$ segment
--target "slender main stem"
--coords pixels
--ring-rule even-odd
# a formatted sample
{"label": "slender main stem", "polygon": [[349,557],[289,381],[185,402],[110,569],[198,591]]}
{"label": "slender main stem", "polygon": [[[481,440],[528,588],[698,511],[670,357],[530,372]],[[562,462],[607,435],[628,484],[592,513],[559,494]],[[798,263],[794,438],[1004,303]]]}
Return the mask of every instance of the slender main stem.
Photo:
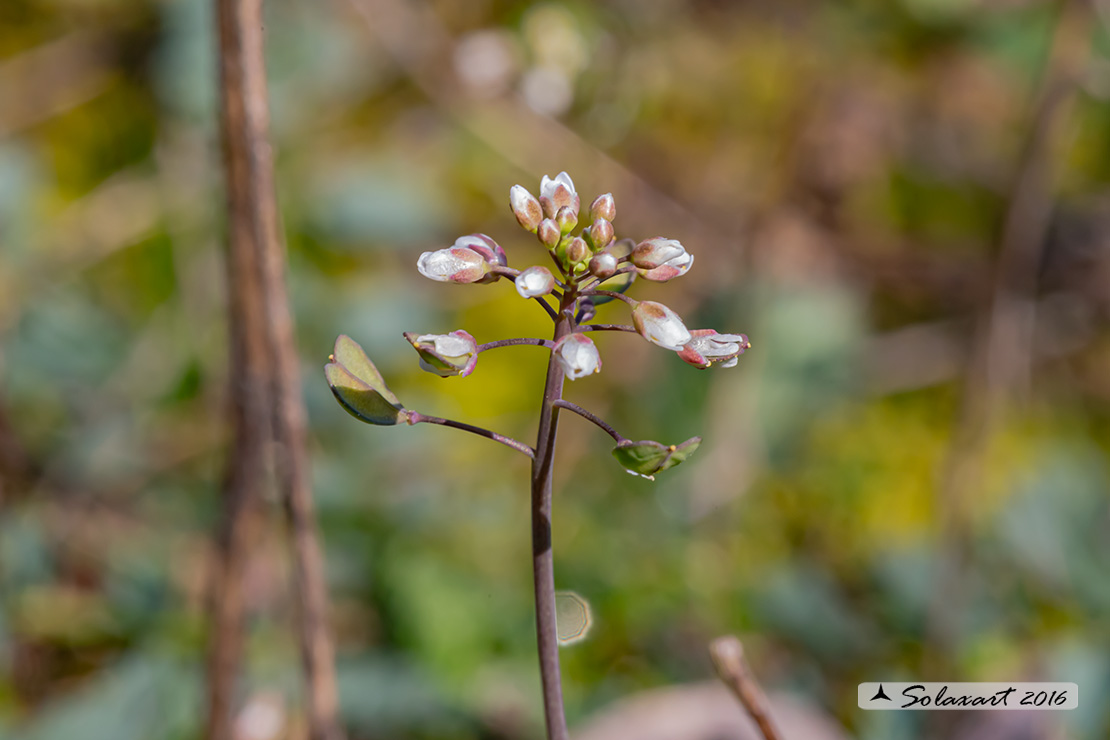
{"label": "slender main stem", "polygon": [[[557,401],[561,399],[564,377],[562,368],[552,355],[548,365],[532,469],[531,493],[534,589],[537,637],[547,740],[569,740],[563,705],[555,608],[555,594],[551,524],[552,498],[552,468],[558,421]],[[553,338],[556,342],[574,330],[571,308],[576,297],[571,289],[563,297],[556,320]]]}

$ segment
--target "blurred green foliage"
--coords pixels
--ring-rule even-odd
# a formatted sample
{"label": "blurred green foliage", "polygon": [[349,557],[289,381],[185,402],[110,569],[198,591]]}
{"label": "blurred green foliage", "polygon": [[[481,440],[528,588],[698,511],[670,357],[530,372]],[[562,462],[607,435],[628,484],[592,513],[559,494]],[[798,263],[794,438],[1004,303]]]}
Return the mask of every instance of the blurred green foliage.
{"label": "blurred green foliage", "polygon": [[[562,653],[571,725],[632,691],[709,677],[708,640],[724,631],[743,634],[765,685],[805,695],[863,740],[926,737],[919,719],[856,711],[857,681],[919,678],[938,652],[957,680],[1077,680],[1082,707],[1062,718],[1069,738],[1110,737],[1110,490],[1110,349],[1105,284],[1110,271],[1110,95],[1105,14],[1089,28],[1096,50],[1056,149],[1056,214],[1033,298],[1065,307],[1037,338],[1030,394],[1009,409],[983,456],[982,490],[969,502],[956,639],[944,647],[927,641],[938,566],[947,546],[940,488],[959,413],[971,318],[985,299],[998,234],[1057,16],[1055,4],[1034,1],[966,3],[944,0],[760,3],[677,1],[428,3],[420,37],[399,39],[407,49],[441,37],[480,44],[463,56],[442,48],[425,59],[444,88],[428,88],[349,4],[270,0],[267,32],[279,184],[312,438],[314,481],[329,573],[344,715],[355,738],[533,738],[540,724],[531,604],[527,461],[509,450],[444,429],[358,426],[333,401],[320,371],[337,333],[363,345],[406,406],[532,439],[545,359],[534,346],[483,354],[473,377],[443,380],[421,372],[401,332],[469,331],[480,341],[546,333],[548,320],[507,286],[434,285],[416,275],[416,256],[476,230],[500,239],[515,267],[544,262],[538,245],[520,237],[507,206],[509,186],[569,169],[584,200],[614,190],[618,236],[680,238],[697,257],[695,270],[674,283],[631,290],[679,309],[689,326],[746,332],[755,344],[736,369],[699,372],[631,335],[598,335],[604,372],[569,385],[568,398],[599,413],[631,439],[706,439],[696,457],[650,484],[614,466],[607,437],[573,417],[563,421],[553,520],[557,585],[588,600],[594,623],[587,638]],[[213,13],[203,0],[5,0],[0,11],[0,737],[25,738],[197,738],[201,722],[206,581],[227,444],[223,204],[215,127]],[[283,733],[299,726],[298,671],[282,524],[277,514],[247,578],[250,636],[243,700],[275,697]],[[623,306],[608,304],[598,320],[621,322]]]}

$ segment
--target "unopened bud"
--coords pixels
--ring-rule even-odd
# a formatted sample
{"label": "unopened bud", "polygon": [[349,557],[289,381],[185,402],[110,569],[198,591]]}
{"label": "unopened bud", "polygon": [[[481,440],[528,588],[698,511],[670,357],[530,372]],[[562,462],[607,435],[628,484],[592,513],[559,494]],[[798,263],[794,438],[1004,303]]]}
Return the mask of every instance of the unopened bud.
{"label": "unopened bud", "polygon": [[684,346],[691,341],[692,337],[682,320],[674,311],[662,304],[650,301],[640,301],[632,310],[633,323],[638,333],[649,341],[659,346],[676,352],[682,350]]}
{"label": "unopened bud", "polygon": [[657,237],[643,241],[637,245],[631,254],[631,259],[641,277],[652,281],[665,282],[683,274],[692,266],[694,257],[676,240]]}
{"label": "unopened bud", "polygon": [[510,203],[511,209],[521,226],[531,232],[535,232],[543,217],[542,208],[538,199],[522,186],[514,185],[510,191]]}
{"label": "unopened bud", "polygon": [[555,222],[559,227],[562,234],[569,234],[577,224],[577,211],[569,206],[565,206],[560,208],[555,217]]}
{"label": "unopened bud", "polygon": [[602,218],[596,218],[588,231],[589,238],[592,243],[595,250],[605,249],[613,240],[614,236],[614,229],[612,224],[609,220]]}
{"label": "unopened bud", "polygon": [[601,218],[610,221],[614,221],[616,213],[614,196],[610,193],[606,193],[597,197],[590,206],[590,219],[595,220]]}
{"label": "unopened bud", "polygon": [[565,172],[561,172],[553,180],[544,175],[541,180],[540,194],[539,198],[544,214],[552,219],[560,209],[567,206],[571,207],[576,216],[580,207],[580,200],[570,176]]}
{"label": "unopened bud", "polygon": [[515,285],[518,292],[523,298],[531,298],[550,294],[555,286],[555,280],[550,270],[543,266],[532,266],[521,272],[515,279]]}
{"label": "unopened bud", "polygon": [[431,279],[442,282],[471,283],[484,281],[489,274],[490,265],[483,255],[471,249],[459,247],[454,247],[431,252],[423,252],[418,261],[418,269],[421,274]]}
{"label": "unopened bud", "polygon": [[590,338],[581,333],[572,333],[565,336],[556,343],[552,351],[555,361],[561,366],[569,380],[575,380],[600,371],[602,363],[596,346]]}
{"label": "unopened bud", "polygon": [[612,276],[616,272],[618,265],[617,259],[613,254],[603,251],[594,256],[589,263],[589,270],[591,274],[600,279],[606,279]]}
{"label": "unopened bud", "polygon": [[567,246],[566,256],[569,263],[573,265],[583,262],[589,258],[591,253],[588,244],[580,237],[575,237]]}
{"label": "unopened bud", "polygon": [[562,236],[562,233],[559,228],[554,219],[548,218],[540,222],[536,232],[538,237],[541,242],[550,249],[554,248],[559,242]]}
{"label": "unopened bud", "polygon": [[404,336],[416,350],[420,357],[420,367],[426,371],[442,377],[458,376],[465,377],[472,373],[475,367],[478,353],[477,345],[473,336],[463,330],[459,330],[443,335],[430,334],[422,335],[405,331]]}

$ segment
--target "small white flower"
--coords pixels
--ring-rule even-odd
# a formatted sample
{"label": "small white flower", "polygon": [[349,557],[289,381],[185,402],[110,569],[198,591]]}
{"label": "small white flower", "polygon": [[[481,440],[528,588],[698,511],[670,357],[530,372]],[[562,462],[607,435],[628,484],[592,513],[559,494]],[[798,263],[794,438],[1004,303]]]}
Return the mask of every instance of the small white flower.
{"label": "small white flower", "polygon": [[570,380],[575,380],[590,374],[599,372],[601,367],[601,359],[596,346],[591,339],[580,333],[573,333],[564,337],[557,342],[552,351],[555,359],[560,365]]}
{"label": "small white flower", "polygon": [[691,334],[681,319],[674,311],[662,304],[650,301],[640,301],[632,311],[633,323],[638,333],[650,342],[669,350],[678,351],[692,339]]}
{"label": "small white flower", "polygon": [[531,298],[550,294],[554,290],[555,280],[553,275],[549,269],[543,266],[532,266],[521,272],[515,279],[515,285],[518,292],[523,298]]}
{"label": "small white flower", "polygon": [[722,367],[731,367],[737,364],[738,356],[752,345],[744,334],[719,334],[710,328],[691,331],[692,338],[678,353],[679,357],[689,364],[703,369],[720,362]]}

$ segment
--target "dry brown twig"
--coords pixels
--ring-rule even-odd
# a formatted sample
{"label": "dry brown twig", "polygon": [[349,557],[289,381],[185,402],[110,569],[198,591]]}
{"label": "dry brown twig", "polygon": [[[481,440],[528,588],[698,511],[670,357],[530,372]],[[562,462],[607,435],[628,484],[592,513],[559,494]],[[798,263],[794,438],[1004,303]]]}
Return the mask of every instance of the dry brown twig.
{"label": "dry brown twig", "polygon": [[242,577],[258,523],[257,511],[271,465],[287,511],[293,544],[294,595],[297,600],[299,637],[305,674],[309,740],[340,740],[343,736],[339,721],[332,647],[326,624],[326,591],[321,550],[316,535],[305,443],[305,413],[297,376],[293,326],[284,282],[285,260],[276,200],[263,46],[262,0],[216,0],[219,29],[221,128],[229,212],[228,287],[230,297],[231,393],[235,439],[225,491],[224,520],[219,545],[220,567],[213,590],[213,629],[210,648],[208,740],[230,740],[233,733],[232,700],[241,657],[243,608]]}
{"label": "dry brown twig", "polygon": [[769,711],[769,702],[756,680],[746,660],[741,641],[734,636],[729,635],[716,638],[709,646],[709,652],[718,676],[737,698],[755,723],[766,740],[783,740],[772,720]]}

